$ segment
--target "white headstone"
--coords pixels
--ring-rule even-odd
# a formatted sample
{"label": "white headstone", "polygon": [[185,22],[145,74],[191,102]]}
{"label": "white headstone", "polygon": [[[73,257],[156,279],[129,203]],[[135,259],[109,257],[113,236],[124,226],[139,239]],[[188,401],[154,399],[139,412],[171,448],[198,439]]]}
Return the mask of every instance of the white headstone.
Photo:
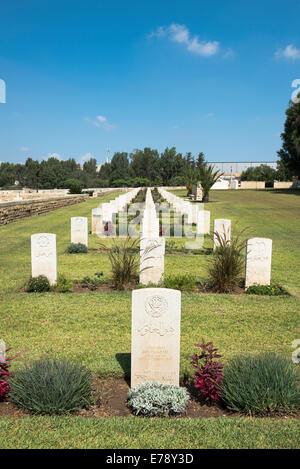
{"label": "white headstone", "polygon": [[246,270],[245,285],[246,287],[250,286],[254,284],[263,285],[270,285],[271,277],[271,268],[272,246],[272,240],[267,238],[252,238],[247,240],[246,259]]}
{"label": "white headstone", "polygon": [[156,284],[161,281],[164,270],[165,239],[161,237],[155,237],[153,238],[142,238],[140,245],[140,283],[146,285],[150,282]]}
{"label": "white headstone", "polygon": [[71,243],[81,243],[87,246],[88,246],[88,218],[84,217],[75,217],[71,218]]}
{"label": "white headstone", "polygon": [[181,292],[176,290],[161,288],[150,288],[148,289],[134,290],[132,293],[132,332],[131,355],[131,387],[147,382],[154,382],[167,383],[179,386],[180,337],[181,299]]}
{"label": "white headstone", "polygon": [[219,233],[219,235],[223,238],[225,237],[227,241],[230,241],[231,237],[231,220],[229,219],[215,219],[214,222],[214,228],[213,247],[214,249],[219,246],[219,242],[215,233]]}
{"label": "white headstone", "polygon": [[99,234],[103,231],[102,226],[102,212],[100,208],[94,208],[96,209],[92,209],[92,234]]}
{"label": "white headstone", "polygon": [[209,234],[210,232],[210,211],[204,210],[199,210],[198,213],[197,224],[196,233],[199,234]]}
{"label": "white headstone", "polygon": [[6,361],[6,346],[4,340],[0,339],[0,363],[5,363]]}
{"label": "white headstone", "polygon": [[39,233],[31,236],[31,250],[32,272],[32,277],[36,277],[40,275],[46,276],[51,284],[55,283],[57,279],[57,264],[56,241],[56,235],[47,233]]}

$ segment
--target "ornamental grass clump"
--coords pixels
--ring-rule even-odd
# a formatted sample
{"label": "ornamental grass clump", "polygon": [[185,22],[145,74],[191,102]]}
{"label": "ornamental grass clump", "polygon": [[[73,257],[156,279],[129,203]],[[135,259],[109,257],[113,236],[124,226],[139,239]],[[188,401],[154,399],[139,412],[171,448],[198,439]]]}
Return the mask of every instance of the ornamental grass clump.
{"label": "ornamental grass clump", "polygon": [[194,353],[194,355],[189,357],[193,366],[195,369],[194,379],[195,387],[199,392],[199,396],[208,402],[219,401],[222,390],[223,376],[223,365],[215,360],[222,357],[218,352],[217,354],[218,349],[214,347],[212,342],[205,343],[203,339],[201,344],[195,344],[196,347],[200,348],[200,353]]}
{"label": "ornamental grass clump", "polygon": [[246,230],[242,230],[238,235],[229,240],[226,235],[215,232],[214,234],[218,242],[218,246],[213,254],[212,258],[210,260],[210,265],[208,270],[209,276],[209,283],[214,290],[221,293],[230,293],[241,283],[241,279],[244,267],[244,259],[242,253],[246,246],[246,240],[240,241],[240,236]]}
{"label": "ornamental grass clump", "polygon": [[[6,357],[6,353],[11,349],[6,349],[3,341],[0,341],[0,401],[3,400],[8,397],[8,396],[10,389],[9,379],[12,375],[13,374],[9,371],[10,363],[10,362],[13,358]],[[2,346],[3,344],[3,348],[2,350]]]}
{"label": "ornamental grass clump", "polygon": [[165,384],[154,382],[152,383],[143,383],[130,390],[128,394],[128,406],[135,415],[143,415],[149,417],[161,416],[178,415],[183,413],[189,400],[189,395],[186,388],[181,387],[169,384]]}
{"label": "ornamental grass clump", "polygon": [[133,239],[129,237],[117,244],[116,241],[109,251],[109,260],[111,264],[112,272],[112,281],[115,288],[119,290],[124,290],[131,284],[136,282],[138,277],[140,258],[137,248],[139,244],[139,238]]}
{"label": "ornamental grass clump", "polygon": [[224,379],[221,396],[228,409],[245,414],[250,415],[258,414],[263,415],[290,413],[294,412],[300,404],[300,391],[294,371],[294,366],[291,360],[281,355],[269,352],[265,352],[255,356],[243,355],[235,357],[226,364],[224,368]]}
{"label": "ornamental grass clump", "polygon": [[10,396],[12,401],[21,408],[37,414],[64,414],[76,411],[89,406],[91,399],[91,374],[89,370],[77,364],[73,364],[65,360],[43,358],[42,359],[31,363],[23,369],[16,372],[14,377],[11,381],[11,387]]}

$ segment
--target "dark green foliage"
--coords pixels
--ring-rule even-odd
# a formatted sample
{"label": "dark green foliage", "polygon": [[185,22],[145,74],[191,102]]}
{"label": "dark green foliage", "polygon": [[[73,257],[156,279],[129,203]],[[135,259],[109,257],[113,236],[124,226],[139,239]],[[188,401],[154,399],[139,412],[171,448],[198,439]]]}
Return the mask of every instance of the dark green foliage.
{"label": "dark green foliage", "polygon": [[63,274],[59,274],[58,277],[56,284],[52,287],[52,290],[55,291],[63,293],[72,291],[73,287],[73,281],[69,279],[64,275]]}
{"label": "dark green foliage", "polygon": [[109,259],[111,264],[112,272],[112,279],[114,287],[119,290],[123,290],[127,288],[131,283],[136,283],[138,277],[139,265],[140,261],[139,254],[136,248],[139,244],[139,238],[133,239],[128,237],[124,240],[122,240],[118,245],[114,240],[114,245],[109,251]]}
{"label": "dark green foliage", "polygon": [[219,179],[219,177],[223,175],[219,170],[214,171],[214,166],[212,165],[202,164],[199,169],[198,172],[199,172],[199,176],[198,180],[200,180],[203,190],[203,197],[202,201],[204,202],[208,202],[209,200],[209,192],[214,183]]}
{"label": "dark green foliage", "polygon": [[102,275],[103,277],[103,272],[97,272],[99,273],[95,273],[95,277],[91,277],[87,276],[82,279],[82,284],[92,291],[96,290],[98,286],[102,283],[101,280]]}
{"label": "dark green foliage", "polygon": [[246,244],[246,241],[240,241],[240,235],[246,230],[242,230],[238,235],[234,237],[233,236],[230,242],[225,235],[221,235],[215,231],[214,235],[217,237],[219,245],[216,249],[211,259],[208,271],[209,273],[209,282],[212,288],[217,292],[230,293],[240,284],[244,265],[244,260],[242,254]]}
{"label": "dark green foliage", "polygon": [[14,377],[11,381],[11,390],[10,394],[11,400],[21,408],[40,414],[62,414],[76,411],[84,407],[88,407],[91,400],[91,374],[89,370],[77,364],[73,364],[67,361],[63,360],[45,358],[31,363],[22,370],[16,372]]}
{"label": "dark green foliage", "polygon": [[64,187],[67,189],[69,189],[69,193],[72,194],[81,194],[82,192],[83,185],[80,180],[73,179],[69,179],[64,182]]}
{"label": "dark green foliage", "polygon": [[87,246],[81,243],[71,243],[68,247],[67,249],[67,253],[71,254],[75,254],[86,253],[88,252],[88,250]]}
{"label": "dark green foliage", "polygon": [[282,141],[282,149],[278,153],[282,165],[291,176],[296,176],[300,177],[300,98],[300,92],[297,97],[298,102],[291,102],[286,112],[286,120],[284,126],[284,131],[281,135]]}
{"label": "dark green foliage", "polygon": [[164,276],[164,284],[166,288],[175,289],[183,291],[192,291],[196,288],[195,287],[196,280],[194,276],[181,274],[182,275],[178,275],[172,276],[173,275]]}
{"label": "dark green foliage", "polygon": [[47,277],[42,275],[41,275],[37,277],[31,277],[28,282],[25,288],[27,292],[46,292],[50,290],[50,283]]}
{"label": "dark green foliage", "polygon": [[289,295],[289,294],[282,286],[274,284],[270,285],[253,285],[248,287],[245,294],[263,295],[270,296],[274,296]]}
{"label": "dark green foliage", "polygon": [[255,356],[238,356],[229,361],[224,368],[224,379],[221,397],[226,405],[230,410],[250,415],[253,414],[259,414],[264,415],[278,413],[285,413],[294,411],[300,405],[300,394],[291,359],[277,354],[268,352]]}
{"label": "dark green foliage", "polygon": [[266,183],[266,187],[273,187],[274,180],[277,178],[277,174],[276,170],[267,165],[263,164],[260,165],[255,167],[250,167],[246,170],[242,172],[241,179],[241,180],[250,181],[265,181]]}

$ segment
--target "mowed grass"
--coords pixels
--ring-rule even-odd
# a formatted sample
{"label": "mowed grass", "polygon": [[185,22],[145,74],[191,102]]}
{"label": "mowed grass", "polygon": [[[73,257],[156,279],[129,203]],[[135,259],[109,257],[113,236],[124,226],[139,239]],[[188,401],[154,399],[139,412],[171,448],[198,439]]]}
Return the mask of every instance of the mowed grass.
{"label": "mowed grass", "polygon": [[[102,270],[107,278],[111,275],[107,253],[91,253],[84,255],[67,255],[65,251],[70,241],[70,217],[75,216],[88,216],[90,225],[91,209],[108,200],[118,196],[114,194],[0,227],[0,261],[1,271],[0,298],[0,335],[18,356],[13,363],[13,371],[30,360],[44,355],[64,357],[85,365],[100,376],[120,376],[130,371],[131,292],[105,292],[28,294],[19,291],[29,277],[31,272],[30,249],[30,234],[44,232],[57,233],[58,271],[75,280]],[[214,191],[206,208],[211,211],[211,218],[231,218],[234,231],[249,226],[248,235],[273,238],[272,279],[286,287],[295,296],[277,297],[182,293],[181,354],[180,375],[192,373],[188,357],[202,337],[215,343],[225,360],[240,352],[255,353],[264,350],[279,351],[291,357],[293,340],[300,338],[299,275],[300,196],[293,194],[268,191]],[[0,447],[43,447],[164,448],[221,447],[295,447],[300,428],[295,420],[231,419],[187,419],[173,420],[115,419],[89,419],[60,417],[54,418],[1,419],[0,434],[4,435],[0,441]],[[205,280],[210,255],[166,254],[165,274],[190,273]],[[99,239],[89,234],[89,247],[96,248],[102,243],[110,245],[112,241]],[[206,236],[205,247],[211,247],[211,240]],[[178,244],[184,245],[184,240],[177,240]]]}
{"label": "mowed grass", "polygon": [[173,419],[156,418],[152,419],[142,418],[113,418],[89,419],[81,417],[35,417],[14,420],[10,418],[0,420],[0,448],[38,449],[42,448],[69,449],[77,448],[82,449],[113,449],[115,453],[119,449],[231,449],[235,448],[244,449],[264,448],[293,449],[298,448],[299,432],[299,422],[293,419],[284,420],[240,418],[194,419],[189,418]]}

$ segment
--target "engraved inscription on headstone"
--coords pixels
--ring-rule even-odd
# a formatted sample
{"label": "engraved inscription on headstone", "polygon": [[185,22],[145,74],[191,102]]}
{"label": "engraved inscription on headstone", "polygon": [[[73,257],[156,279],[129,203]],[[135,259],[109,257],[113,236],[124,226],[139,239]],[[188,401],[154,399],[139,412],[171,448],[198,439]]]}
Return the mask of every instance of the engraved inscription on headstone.
{"label": "engraved inscription on headstone", "polygon": [[267,238],[252,238],[247,241],[246,258],[246,272],[245,283],[246,287],[254,284],[265,285],[270,285],[271,277],[271,268],[272,246],[272,240]]}
{"label": "engraved inscription on headstone", "polygon": [[57,266],[56,243],[56,235],[47,233],[39,233],[31,236],[31,249],[32,271],[32,277],[36,277],[40,275],[46,276],[49,280],[50,284],[54,284],[57,279]]}
{"label": "engraved inscription on headstone", "polygon": [[131,387],[146,382],[154,382],[167,383],[179,385],[180,334],[181,300],[181,292],[176,290],[161,288],[147,288],[149,289],[134,290],[132,293],[132,334],[131,357]]}

